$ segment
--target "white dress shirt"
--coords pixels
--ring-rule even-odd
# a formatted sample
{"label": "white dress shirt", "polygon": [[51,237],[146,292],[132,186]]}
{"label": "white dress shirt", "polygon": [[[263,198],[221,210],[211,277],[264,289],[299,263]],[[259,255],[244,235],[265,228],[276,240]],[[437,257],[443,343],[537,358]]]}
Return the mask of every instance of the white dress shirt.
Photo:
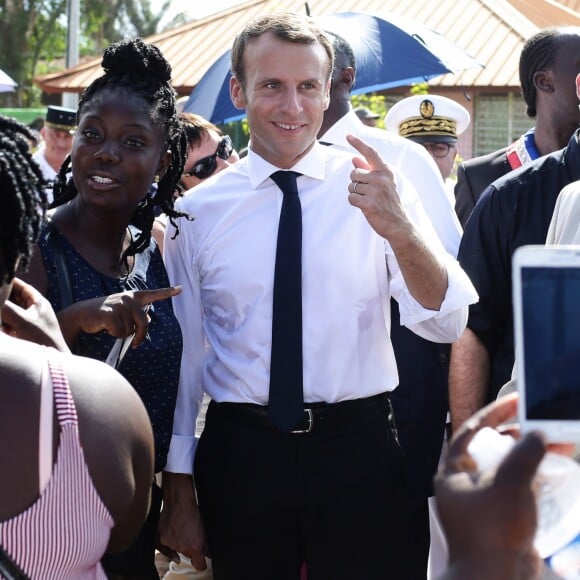
{"label": "white dress shirt", "polygon": [[423,207],[446,250],[456,257],[462,233],[462,228],[454,210],[454,198],[446,188],[437,165],[424,147],[410,140],[382,129],[367,126],[362,123],[352,109],[325,132],[320,140],[350,152],[357,152],[346,140],[346,134],[354,134],[377,150],[382,159],[393,167],[409,181],[418,195]]}
{"label": "white dress shirt", "polygon": [[[250,402],[264,405],[268,402],[274,269],[278,224],[283,195],[269,176],[277,169],[250,149],[248,156],[195,188],[178,202],[178,208],[196,218],[191,222],[179,220],[180,234],[173,239],[175,231],[170,224],[166,234],[164,255],[171,283],[184,286],[181,294],[173,298],[175,311],[182,327],[184,346],[172,441],[166,470],[191,474],[195,445],[195,422],[204,390],[216,402]],[[372,229],[361,211],[348,203],[349,175],[353,167],[350,154],[317,144],[292,169],[302,174],[298,179],[303,221],[302,255],[304,395],[305,402],[334,402],[365,397],[394,389],[399,381],[390,336],[390,295],[399,300],[402,323],[431,341],[452,342],[462,334],[467,321],[467,306],[478,298],[472,285],[453,257],[446,253],[428,222],[421,231],[447,268],[449,285],[440,311],[424,309],[409,293],[390,245]],[[400,192],[411,186],[399,175],[397,181]]]}

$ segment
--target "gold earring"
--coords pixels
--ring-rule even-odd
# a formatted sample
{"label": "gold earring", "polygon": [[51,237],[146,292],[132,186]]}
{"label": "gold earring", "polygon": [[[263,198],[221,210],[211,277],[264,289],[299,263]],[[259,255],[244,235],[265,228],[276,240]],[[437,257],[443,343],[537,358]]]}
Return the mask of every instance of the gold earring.
{"label": "gold earring", "polygon": [[158,184],[160,180],[160,176],[158,174],[156,175],[155,175],[154,179],[154,183]]}

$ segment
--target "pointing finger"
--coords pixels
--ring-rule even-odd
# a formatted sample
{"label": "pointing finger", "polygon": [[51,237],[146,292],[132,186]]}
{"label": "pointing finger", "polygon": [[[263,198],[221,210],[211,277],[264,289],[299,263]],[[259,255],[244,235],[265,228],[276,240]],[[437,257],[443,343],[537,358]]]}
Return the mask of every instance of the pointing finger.
{"label": "pointing finger", "polygon": [[[388,169],[386,165],[376,150],[368,144],[356,136],[351,134],[346,137],[348,142],[361,154],[368,164],[371,171]],[[359,168],[360,166],[353,160],[355,167]]]}
{"label": "pointing finger", "polygon": [[176,287],[171,287],[149,290],[140,290],[133,293],[134,298],[140,305],[144,306],[153,302],[167,299],[180,293],[182,288],[181,286],[174,286]]}

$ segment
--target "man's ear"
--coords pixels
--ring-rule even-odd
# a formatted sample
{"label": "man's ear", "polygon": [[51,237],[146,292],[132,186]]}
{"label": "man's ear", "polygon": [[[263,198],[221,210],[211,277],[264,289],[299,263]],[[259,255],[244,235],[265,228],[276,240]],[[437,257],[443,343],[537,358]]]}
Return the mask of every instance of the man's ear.
{"label": "man's ear", "polygon": [[551,73],[550,71],[537,71],[533,76],[533,83],[537,90],[542,92],[549,93],[554,92],[554,85]]}
{"label": "man's ear", "polygon": [[246,102],[243,88],[239,80],[233,75],[230,79],[230,97],[234,106],[238,109],[243,110],[246,106]]}
{"label": "man's ear", "polygon": [[331,79],[329,79],[326,84],[325,88],[324,105],[324,110],[327,110],[330,104],[331,83]]}
{"label": "man's ear", "polygon": [[356,76],[355,70],[350,66],[342,69],[339,79],[339,83],[344,85],[349,93],[354,85]]}
{"label": "man's ear", "polygon": [[576,91],[577,97],[580,101],[580,74],[578,74],[576,78]]}

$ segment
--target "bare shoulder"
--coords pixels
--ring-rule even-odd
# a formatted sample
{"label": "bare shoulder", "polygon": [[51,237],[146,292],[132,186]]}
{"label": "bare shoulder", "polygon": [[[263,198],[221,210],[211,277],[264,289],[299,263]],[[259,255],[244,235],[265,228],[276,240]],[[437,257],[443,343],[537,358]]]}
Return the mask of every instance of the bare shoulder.
{"label": "bare shoulder", "polygon": [[[63,357],[66,361],[65,366],[75,401],[79,400],[77,406],[86,407],[97,414],[105,414],[107,422],[118,421],[129,428],[143,418],[147,419],[147,415],[139,396],[124,377],[110,366],[100,361],[80,356],[68,355]],[[132,411],[130,418],[126,416],[127,409]]]}
{"label": "bare shoulder", "polygon": [[[112,368],[99,361],[54,351],[48,354],[49,359],[62,367],[70,386],[78,417],[79,434],[85,461],[95,488],[114,521],[108,548],[112,551],[126,548],[134,538],[146,517],[153,475],[153,434],[148,415],[138,395],[126,380]],[[46,347],[0,335],[0,342],[4,341],[0,350],[0,403],[0,423],[6,433],[18,433],[17,444],[3,454],[3,464],[13,465],[11,472],[17,473],[23,456],[32,457],[36,450],[34,439],[38,440],[37,422],[42,368],[47,356]],[[9,515],[14,513],[14,496],[25,508],[38,493],[38,478],[29,478],[30,470],[25,470],[17,484],[17,490],[5,484],[2,489],[10,492],[12,500]],[[23,444],[23,432],[33,434]]]}
{"label": "bare shoulder", "polygon": [[83,357],[65,356],[63,360],[79,418],[79,432],[89,470],[97,490],[116,522],[120,520],[135,496],[136,487],[140,485],[151,485],[153,470],[153,438],[151,424],[143,404],[134,389],[119,373],[104,363]]}
{"label": "bare shoulder", "polygon": [[66,356],[67,374],[79,416],[79,420],[99,432],[100,437],[110,437],[117,447],[123,445],[129,450],[134,444],[141,444],[146,441],[148,436],[152,436],[151,425],[143,403],[134,389],[123,376],[103,362],[77,356]]}

